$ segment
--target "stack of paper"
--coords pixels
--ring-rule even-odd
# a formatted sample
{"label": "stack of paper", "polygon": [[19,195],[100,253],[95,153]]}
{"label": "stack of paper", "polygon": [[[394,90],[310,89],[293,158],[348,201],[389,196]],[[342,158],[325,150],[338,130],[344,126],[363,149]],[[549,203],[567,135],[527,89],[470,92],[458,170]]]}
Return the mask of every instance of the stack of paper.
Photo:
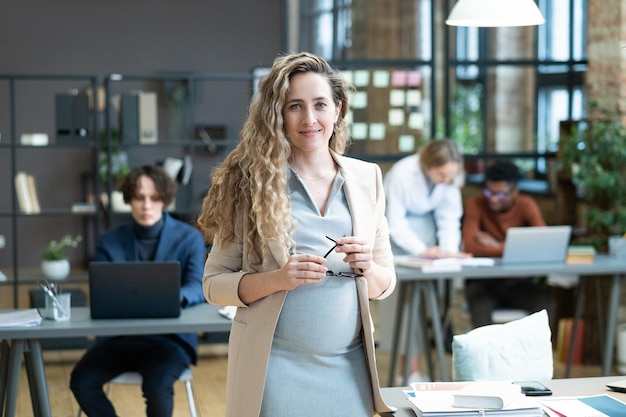
{"label": "stack of paper", "polygon": [[[483,382],[468,382],[461,385],[457,383],[431,383],[424,391],[424,384],[411,384],[413,389],[407,397],[410,406],[418,417],[460,417],[483,416],[543,417],[542,407],[535,399],[524,396],[518,386],[508,389],[511,382],[489,382],[490,386],[487,391],[477,386]],[[455,406],[455,395],[461,396],[475,390],[474,386],[482,393],[479,399],[490,401],[499,396],[502,407],[492,408],[485,407],[473,402],[474,406],[470,408],[467,402],[464,407]],[[504,397],[498,395],[498,391],[507,393]],[[486,405],[494,407],[493,402]],[[495,386],[500,383],[500,388]],[[507,387],[503,388],[506,383]]]}
{"label": "stack of paper", "polygon": [[443,272],[460,271],[462,267],[493,266],[495,262],[494,258],[474,257],[462,258],[452,257],[432,259],[409,255],[407,256],[395,256],[394,261],[396,265],[404,266],[414,268],[420,268],[424,273],[439,272]]}
{"label": "stack of paper", "polygon": [[4,311],[0,311],[0,327],[23,327],[34,326],[38,325],[42,322],[42,318],[37,309],[33,308],[33,309],[18,310]]}
{"label": "stack of paper", "polygon": [[626,403],[618,400],[606,394],[583,397],[556,397],[543,399],[541,402],[544,407],[546,414],[551,417],[603,417],[626,416]]}
{"label": "stack of paper", "polygon": [[462,266],[457,258],[449,258],[433,259],[423,258],[416,256],[394,256],[394,262],[398,265],[421,269],[424,273],[439,272],[446,272],[461,271]]}

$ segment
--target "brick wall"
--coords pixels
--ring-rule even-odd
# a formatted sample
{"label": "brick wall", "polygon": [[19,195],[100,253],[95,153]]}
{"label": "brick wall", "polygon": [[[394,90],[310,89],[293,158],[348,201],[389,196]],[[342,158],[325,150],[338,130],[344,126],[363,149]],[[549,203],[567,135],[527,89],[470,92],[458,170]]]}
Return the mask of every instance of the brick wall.
{"label": "brick wall", "polygon": [[588,32],[587,51],[589,64],[585,82],[588,99],[597,102],[602,108],[613,109],[618,109],[621,114],[626,114],[626,48],[626,1],[618,0],[588,1]]}

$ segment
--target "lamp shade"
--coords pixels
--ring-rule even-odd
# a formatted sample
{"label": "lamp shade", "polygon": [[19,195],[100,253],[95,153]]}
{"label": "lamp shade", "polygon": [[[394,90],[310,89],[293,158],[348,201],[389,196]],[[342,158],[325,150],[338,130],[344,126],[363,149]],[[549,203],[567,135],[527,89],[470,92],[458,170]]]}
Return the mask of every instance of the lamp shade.
{"label": "lamp shade", "polygon": [[446,21],[446,25],[459,26],[496,27],[521,26],[530,26],[544,24],[545,20],[542,14],[534,0],[459,0],[452,9]]}

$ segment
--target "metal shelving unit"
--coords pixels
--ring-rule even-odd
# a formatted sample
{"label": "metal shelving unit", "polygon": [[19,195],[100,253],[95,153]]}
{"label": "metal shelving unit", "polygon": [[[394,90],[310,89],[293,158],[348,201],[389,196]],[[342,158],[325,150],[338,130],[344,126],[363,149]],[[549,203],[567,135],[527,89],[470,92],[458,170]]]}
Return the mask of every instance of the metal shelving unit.
{"label": "metal shelving unit", "polygon": [[[238,142],[237,136],[239,128],[230,128],[213,114],[211,106],[220,101],[219,94],[204,90],[207,83],[244,86],[237,91],[247,91],[246,105],[249,101],[255,76],[251,73],[166,73],[164,74],[111,74],[105,77],[103,83],[106,100],[105,118],[104,122],[105,142],[104,148],[108,150],[116,146],[122,146],[128,154],[132,166],[145,163],[153,163],[168,156],[182,157],[189,156],[193,165],[193,173],[205,173],[200,182],[197,175],[192,175],[187,185],[179,184],[176,206],[172,213],[191,222],[200,211],[200,191],[209,186],[209,170],[224,157]],[[115,96],[136,91],[156,91],[158,98],[158,138],[156,143],[143,144],[139,143],[123,143],[121,130],[120,109],[113,106]],[[208,124],[216,129],[223,128],[223,136],[213,137],[207,141],[198,136],[198,127],[208,123],[202,121],[208,115],[218,119]],[[117,217],[128,218],[128,214],[116,213],[108,209],[103,215],[107,228],[115,224]],[[111,179],[112,166],[109,162],[107,169],[109,181],[104,185],[105,191],[110,196],[115,187]],[[247,107],[242,107],[242,121]],[[122,143],[113,143],[116,139]]]}
{"label": "metal shelving unit", "polygon": [[[0,117],[1,140],[0,147],[4,167],[1,175],[5,177],[0,183],[0,190],[5,196],[4,203],[0,203],[0,217],[3,227],[0,231],[6,238],[6,249],[11,254],[0,259],[8,260],[9,265],[2,265],[3,272],[8,278],[0,283],[3,294],[8,286],[12,288],[12,306],[19,309],[19,286],[33,284],[44,277],[31,265],[23,265],[23,250],[39,251],[38,238],[45,242],[58,236],[47,236],[42,229],[37,237],[23,231],[29,229],[26,222],[62,222],[66,220],[79,223],[84,237],[82,249],[84,258],[88,259],[90,246],[97,238],[99,231],[95,219],[99,214],[97,208],[95,213],[76,213],[71,210],[72,200],[62,207],[43,205],[38,213],[24,214],[19,205],[15,180],[16,174],[22,170],[35,172],[38,196],[54,193],[49,184],[53,172],[67,168],[70,178],[74,175],[71,171],[74,166],[60,167],[54,165],[63,159],[58,156],[75,151],[83,153],[89,160],[84,164],[92,170],[97,164],[97,144],[93,139],[98,129],[98,115],[92,108],[88,109],[90,130],[83,143],[58,143],[56,135],[54,93],[67,92],[68,86],[77,84],[96,92],[97,77],[89,75],[56,75],[52,74],[8,75],[0,74],[0,109],[6,109]],[[21,134],[33,132],[29,129],[47,132],[49,143],[41,146],[21,144]],[[93,181],[88,185],[82,177],[78,182],[96,192],[98,186],[92,174]],[[82,275],[77,271],[73,271],[73,276]]]}

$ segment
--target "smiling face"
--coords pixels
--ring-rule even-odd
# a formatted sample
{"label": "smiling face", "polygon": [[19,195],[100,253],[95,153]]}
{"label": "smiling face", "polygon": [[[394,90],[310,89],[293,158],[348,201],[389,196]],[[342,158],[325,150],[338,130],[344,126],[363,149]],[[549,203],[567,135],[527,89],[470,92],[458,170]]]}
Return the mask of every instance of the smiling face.
{"label": "smiling face", "polygon": [[133,196],[130,202],[132,216],[135,221],[142,226],[148,227],[154,225],[160,220],[163,214],[164,204],[163,200],[157,190],[154,181],[146,175],[143,175],[138,178],[136,188]]}
{"label": "smiling face", "polygon": [[331,88],[327,79],[322,75],[310,72],[295,75],[290,82],[290,87],[285,106],[283,110],[284,128],[286,136],[294,148],[294,152],[312,152],[328,148],[328,143],[333,133],[333,128],[341,110],[341,102],[338,106],[333,100]]}

